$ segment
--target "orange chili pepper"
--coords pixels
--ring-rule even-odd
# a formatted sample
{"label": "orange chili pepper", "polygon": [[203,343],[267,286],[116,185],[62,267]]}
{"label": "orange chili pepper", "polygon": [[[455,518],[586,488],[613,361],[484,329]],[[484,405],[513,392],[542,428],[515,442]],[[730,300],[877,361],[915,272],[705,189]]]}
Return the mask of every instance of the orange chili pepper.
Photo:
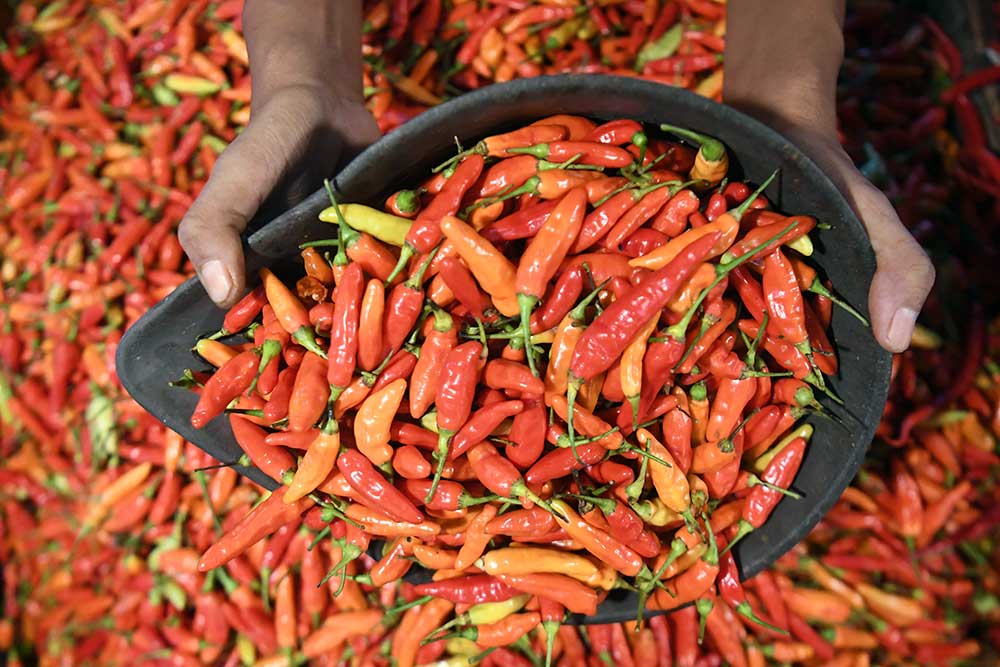
{"label": "orange chili pepper", "polygon": [[431,537],[437,535],[441,532],[441,525],[435,522],[426,520],[418,524],[407,523],[395,520],[373,509],[355,503],[348,506],[345,515],[350,519],[362,525],[365,532],[371,535],[390,537],[406,536],[423,537]]}
{"label": "orange chili pepper", "polygon": [[310,325],[308,312],[293,292],[288,289],[270,270],[265,268],[259,271],[265,288],[268,302],[274,310],[276,318],[286,332],[290,334],[296,342],[315,354],[325,359],[327,354],[320,348],[315,339],[315,335]]}
{"label": "orange chili pepper", "polygon": [[604,531],[595,528],[583,519],[562,500],[554,500],[551,504],[556,513],[555,520],[571,537],[581,543],[584,548],[600,560],[627,576],[634,576],[639,573],[643,566],[642,558],[631,549]]}
{"label": "orange chili pepper", "polygon": [[293,503],[307,495],[317,488],[329,475],[333,471],[340,448],[340,435],[336,420],[330,417],[323,428],[308,448],[285,493],[284,499],[286,503]]}
{"label": "orange chili pepper", "polygon": [[794,587],[783,591],[782,595],[789,609],[806,620],[817,621],[830,624],[845,624],[852,614],[852,607],[840,596],[831,592],[800,587]]}
{"label": "orange chili pepper", "polygon": [[[688,482],[684,472],[664,445],[645,429],[638,429],[637,436],[640,444],[646,447],[646,452],[657,458],[650,458],[648,462],[649,473],[660,499],[669,509],[680,513],[687,512],[691,505],[690,490]],[[666,462],[669,466],[665,466],[656,459]]]}
{"label": "orange chili pepper", "polygon": [[239,353],[237,350],[219,341],[203,338],[198,340],[194,349],[197,354],[210,364],[219,368]]}
{"label": "orange chili pepper", "polygon": [[309,247],[302,250],[301,256],[306,274],[327,286],[334,285],[334,278],[333,271],[328,262],[314,247]]}
{"label": "orange chili pepper", "polygon": [[329,653],[351,638],[366,635],[376,628],[382,620],[384,613],[381,609],[366,609],[361,611],[345,612],[331,615],[324,621],[323,625],[304,640],[302,647],[302,655],[307,658],[318,658]]}
{"label": "orange chili pepper", "polygon": [[563,197],[524,250],[517,269],[515,279],[515,290],[521,321],[523,344],[532,373],[537,375],[531,341],[530,319],[531,311],[545,293],[548,284],[556,272],[579,233],[587,207],[586,193],[582,188],[575,188]]}
{"label": "orange chili pepper", "polygon": [[389,444],[390,427],[406,390],[407,381],[401,378],[390,383],[378,391],[368,396],[358,410],[354,420],[354,431],[356,447],[375,465],[380,466],[391,460],[393,451]]}
{"label": "orange chili pepper", "polygon": [[298,643],[298,619],[296,615],[294,581],[291,573],[286,570],[279,580],[276,588],[274,612],[275,635],[279,648],[293,649]]}
{"label": "orange chili pepper", "polygon": [[466,537],[465,542],[460,549],[456,558],[454,568],[460,570],[465,570],[480,558],[492,538],[485,530],[486,525],[497,515],[498,508],[491,504],[483,507],[475,516],[465,531]]}
{"label": "orange chili pepper", "polygon": [[489,242],[481,236],[470,226],[453,216],[445,216],[440,223],[441,231],[454,246],[459,255],[467,265],[481,286],[492,298],[494,304],[500,312],[506,316],[518,315],[520,311],[517,303],[515,283],[517,270],[512,263]]}
{"label": "orange chili pepper", "polygon": [[434,598],[420,606],[412,608],[406,611],[401,622],[392,638],[391,647],[391,654],[395,660],[397,667],[414,667],[421,640],[432,632],[437,630],[454,608],[454,604],[442,598]]}
{"label": "orange chili pepper", "polygon": [[422,544],[416,544],[413,549],[413,555],[423,566],[434,570],[455,569],[455,563],[457,556],[457,552],[437,546]]}

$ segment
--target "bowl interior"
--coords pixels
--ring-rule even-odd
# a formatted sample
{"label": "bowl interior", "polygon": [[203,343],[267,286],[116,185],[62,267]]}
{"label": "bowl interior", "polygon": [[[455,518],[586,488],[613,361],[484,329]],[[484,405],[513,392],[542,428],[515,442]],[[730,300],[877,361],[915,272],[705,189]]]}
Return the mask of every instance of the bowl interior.
{"label": "bowl interior", "polygon": [[[482,137],[558,113],[580,114],[599,121],[627,117],[655,126],[666,122],[710,134],[726,142],[736,175],[759,184],[777,167],[781,172],[765,193],[780,211],[811,214],[831,228],[812,234],[816,250],[812,260],[847,301],[866,314],[867,292],[876,266],[870,243],[848,204],[825,175],[792,144],[762,124],[730,108],[679,89],[630,78],[587,75],[566,75],[520,80],[472,92],[427,111],[368,148],[339,173],[334,182],[341,200],[379,206],[391,192],[423,180],[431,167],[452,154],[456,137],[466,147]],[[834,503],[860,467],[879,420],[887,394],[891,356],[880,348],[867,327],[835,308],[831,335],[840,357],[840,373],[829,382],[846,404],[843,408],[826,403],[843,420],[843,427],[827,419],[811,418],[815,431],[794,486],[805,498],[781,501],[769,521],[734,548],[743,578],[763,570],[804,537]],[[221,461],[236,461],[241,453],[224,418],[216,419],[203,430],[193,430],[188,421],[197,399],[191,393],[169,387],[166,381],[180,377],[185,368],[205,366],[189,350],[197,337],[220,328],[223,315],[193,278],[153,308],[126,333],[117,352],[117,369],[123,385],[142,406],[168,426]],[[290,267],[300,242],[332,236],[332,227],[317,220],[318,213],[329,204],[321,189],[247,238],[247,270],[250,277],[262,266]],[[635,616],[635,597],[617,590],[588,622],[614,622]],[[277,484],[254,467],[237,470],[270,489]]]}

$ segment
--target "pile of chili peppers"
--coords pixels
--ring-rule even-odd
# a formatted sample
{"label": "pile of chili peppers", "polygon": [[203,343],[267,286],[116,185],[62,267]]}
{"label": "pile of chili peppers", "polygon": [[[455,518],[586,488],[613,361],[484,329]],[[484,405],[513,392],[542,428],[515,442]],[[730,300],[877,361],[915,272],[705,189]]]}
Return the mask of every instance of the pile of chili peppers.
{"label": "pile of chili peppers", "polygon": [[[322,529],[309,515],[299,531],[281,530],[210,575],[197,572],[197,558],[218,536],[241,520],[264,492],[224,467],[196,472],[215,463],[162,428],[124,395],[114,375],[114,349],[123,328],[189,275],[172,228],[199,190],[217,152],[248,119],[249,82],[239,29],[240,2],[188,3],[155,1],[117,4],[70,2],[19,4],[0,51],[6,85],[0,93],[0,216],[0,453],[3,588],[0,642],[9,664],[289,664],[306,650],[304,639],[320,631],[336,648],[311,663],[385,665],[393,653],[418,664],[462,665],[481,650],[460,636],[415,647],[414,638],[452,612],[435,602],[403,610],[418,595],[408,584],[367,594],[362,576],[374,563],[366,554],[349,564],[342,595],[334,599],[339,576],[319,590],[308,584],[344,558],[327,536],[307,549]],[[890,402],[865,472],[814,534],[770,571],[745,585],[751,608],[772,625],[786,623],[791,635],[773,634],[718,603],[706,617],[705,640],[699,646],[697,609],[689,608],[649,620],[637,635],[631,624],[558,629],[554,661],[569,666],[610,664],[706,665],[737,664],[926,665],[995,664],[997,652],[996,464],[997,324],[993,323],[996,249],[988,224],[998,202],[995,160],[967,97],[994,73],[964,75],[960,53],[934,23],[899,6],[873,1],[853,4],[847,22],[848,53],[839,108],[845,145],[936,259],[940,281],[924,316],[936,329],[919,329],[914,349],[897,358]],[[366,92],[383,128],[392,128],[435,100],[411,105],[391,75],[409,72],[413,25],[390,47],[385,30],[367,37],[371,88]],[[545,630],[480,657],[492,667],[540,665],[545,660]],[[676,3],[684,28],[678,54],[697,50],[699,28],[724,35],[685,3]],[[420,80],[424,88],[444,97],[474,84],[445,75],[451,63]],[[620,3],[621,36],[633,34],[634,4]],[[541,68],[551,68],[572,43],[543,51]],[[477,71],[475,85],[492,80]]]}
{"label": "pile of chili peppers", "polygon": [[713,100],[721,97],[725,22],[725,4],[707,0],[664,1],[658,0],[594,1],[562,0],[531,2],[524,0],[495,0],[447,3],[440,0],[376,0],[365,3],[366,96],[384,132],[441,100],[491,83],[546,74],[576,73],[602,73],[634,77],[687,88]]}

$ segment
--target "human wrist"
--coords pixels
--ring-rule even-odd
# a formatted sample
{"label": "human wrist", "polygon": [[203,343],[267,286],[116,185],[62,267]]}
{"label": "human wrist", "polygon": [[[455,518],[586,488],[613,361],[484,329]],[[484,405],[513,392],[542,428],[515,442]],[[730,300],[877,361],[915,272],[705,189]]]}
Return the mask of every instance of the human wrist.
{"label": "human wrist", "polygon": [[287,0],[279,4],[268,0],[247,0],[243,19],[251,65],[253,94],[256,99],[265,101],[279,91],[290,88],[308,89],[324,100],[363,102],[360,34],[361,24],[361,4],[359,0]]}
{"label": "human wrist", "polygon": [[735,0],[730,3],[726,51],[726,72],[723,95],[725,102],[779,129],[805,129],[833,136],[836,132],[836,81],[843,58],[842,3],[829,0]]}

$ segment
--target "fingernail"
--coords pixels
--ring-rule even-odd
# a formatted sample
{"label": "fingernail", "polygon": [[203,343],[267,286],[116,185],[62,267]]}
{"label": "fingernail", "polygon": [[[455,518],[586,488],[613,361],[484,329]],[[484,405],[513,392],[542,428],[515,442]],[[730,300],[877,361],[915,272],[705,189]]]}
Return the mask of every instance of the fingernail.
{"label": "fingernail", "polygon": [[233,288],[233,284],[228,272],[220,260],[210,260],[201,266],[200,277],[203,285],[212,301],[218,303],[224,303],[228,298]]}
{"label": "fingernail", "polygon": [[897,310],[893,316],[888,330],[887,341],[894,350],[901,351],[905,350],[909,346],[917,317],[917,311],[904,307]]}

